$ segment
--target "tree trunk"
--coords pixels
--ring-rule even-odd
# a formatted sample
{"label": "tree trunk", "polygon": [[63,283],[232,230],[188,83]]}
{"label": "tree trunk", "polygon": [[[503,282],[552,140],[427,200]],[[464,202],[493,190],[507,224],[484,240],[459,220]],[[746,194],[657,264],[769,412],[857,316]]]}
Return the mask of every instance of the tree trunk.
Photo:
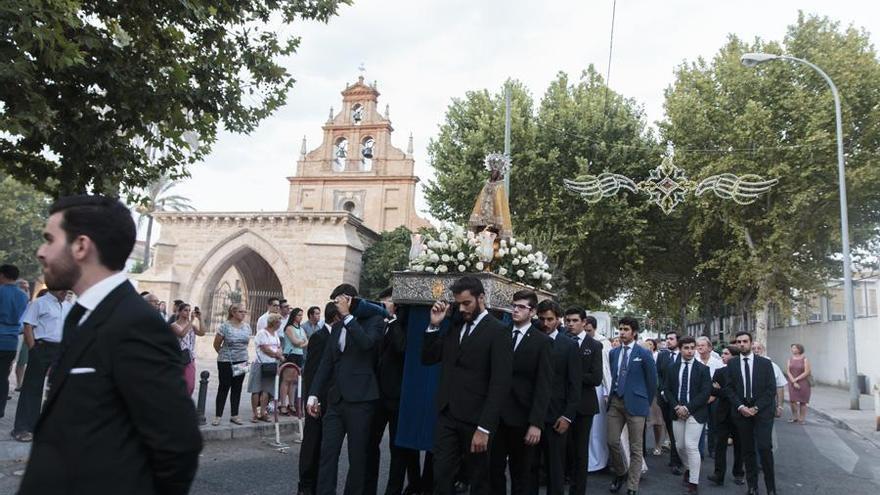
{"label": "tree trunk", "polygon": [[764,303],[756,313],[756,318],[755,341],[763,344],[765,349],[767,348],[767,341],[769,324],[770,308],[770,301]]}
{"label": "tree trunk", "polygon": [[681,335],[689,335],[687,324],[687,304],[683,303],[680,307],[680,315],[682,328]]}
{"label": "tree trunk", "polygon": [[151,238],[153,223],[153,217],[150,215],[148,215],[148,223],[145,242],[144,251],[143,269],[145,270],[150,267],[151,245]]}

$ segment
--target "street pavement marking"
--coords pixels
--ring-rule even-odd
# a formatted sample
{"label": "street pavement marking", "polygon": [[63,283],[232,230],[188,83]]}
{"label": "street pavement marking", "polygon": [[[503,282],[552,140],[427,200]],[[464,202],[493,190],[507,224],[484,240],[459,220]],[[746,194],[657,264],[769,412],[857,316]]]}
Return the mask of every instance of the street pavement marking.
{"label": "street pavement marking", "polygon": [[846,472],[852,474],[859,460],[859,456],[837,435],[833,428],[823,427],[808,427],[803,429],[805,429],[810,439],[818,451],[826,458],[834,463]]}

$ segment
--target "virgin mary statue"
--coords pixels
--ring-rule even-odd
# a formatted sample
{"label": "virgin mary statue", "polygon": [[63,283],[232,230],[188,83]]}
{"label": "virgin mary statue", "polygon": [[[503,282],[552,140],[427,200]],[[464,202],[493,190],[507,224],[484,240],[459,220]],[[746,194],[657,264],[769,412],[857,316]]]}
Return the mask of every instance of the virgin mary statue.
{"label": "virgin mary statue", "polygon": [[487,155],[484,164],[490,175],[477,198],[468,223],[471,230],[477,233],[487,229],[497,232],[499,239],[509,239],[512,235],[512,224],[507,193],[504,182],[504,175],[509,172],[510,164],[509,158],[502,154],[495,153]]}

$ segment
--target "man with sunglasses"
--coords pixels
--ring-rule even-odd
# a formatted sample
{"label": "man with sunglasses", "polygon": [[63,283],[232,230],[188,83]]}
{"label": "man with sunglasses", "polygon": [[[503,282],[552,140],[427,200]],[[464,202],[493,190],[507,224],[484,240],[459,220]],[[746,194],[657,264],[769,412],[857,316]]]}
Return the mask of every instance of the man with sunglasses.
{"label": "man with sunglasses", "polygon": [[257,325],[257,332],[266,329],[268,324],[268,318],[270,314],[280,314],[280,299],[275,297],[270,297],[267,302],[267,309],[265,313],[258,318]]}

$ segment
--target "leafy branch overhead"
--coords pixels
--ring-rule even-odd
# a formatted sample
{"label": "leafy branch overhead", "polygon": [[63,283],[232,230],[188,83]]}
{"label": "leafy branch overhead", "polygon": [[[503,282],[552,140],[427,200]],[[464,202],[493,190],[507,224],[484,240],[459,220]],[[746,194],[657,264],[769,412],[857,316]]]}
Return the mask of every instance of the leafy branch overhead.
{"label": "leafy branch overhead", "polygon": [[[305,20],[327,22],[347,0],[290,0],[274,2],[232,2],[155,0],[58,2],[11,0],[0,3],[0,28],[5,34],[0,50],[0,170],[52,196],[88,191],[129,194],[134,203],[140,200],[138,191],[164,175],[176,179],[189,175],[186,167],[207,155],[220,127],[232,132],[250,133],[260,121],[284,104],[295,79],[275,60],[294,53],[301,39],[278,27]],[[150,160],[151,149],[160,151],[156,160]]]}

